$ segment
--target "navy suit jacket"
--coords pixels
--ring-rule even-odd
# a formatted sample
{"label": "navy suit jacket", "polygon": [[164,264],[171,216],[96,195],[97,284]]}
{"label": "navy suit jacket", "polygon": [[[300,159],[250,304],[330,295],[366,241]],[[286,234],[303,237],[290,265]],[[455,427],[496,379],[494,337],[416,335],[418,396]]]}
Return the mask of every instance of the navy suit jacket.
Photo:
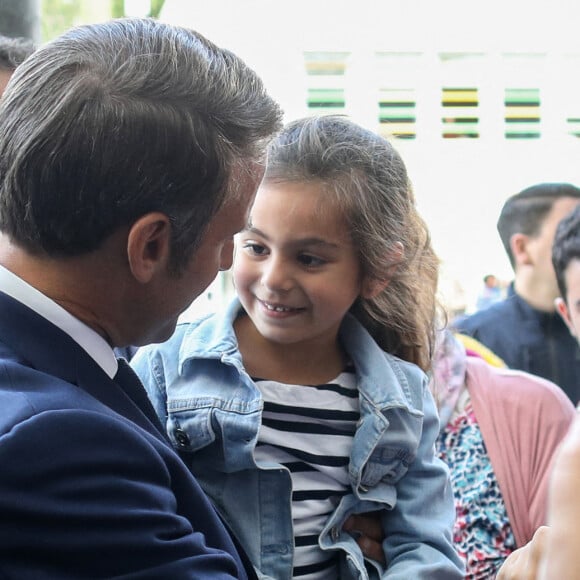
{"label": "navy suit jacket", "polygon": [[70,336],[19,302],[0,292],[0,579],[22,580],[103,578],[152,579],[158,580],[247,578],[243,564],[230,536],[198,484],[150,417],[118,386]]}
{"label": "navy suit jacket", "polygon": [[516,293],[512,282],[506,299],[453,323],[455,329],[474,338],[490,349],[505,362],[508,367],[528,372],[545,378],[557,384],[568,396],[575,406],[580,400],[580,352],[578,344],[557,312],[542,312],[532,307]]}

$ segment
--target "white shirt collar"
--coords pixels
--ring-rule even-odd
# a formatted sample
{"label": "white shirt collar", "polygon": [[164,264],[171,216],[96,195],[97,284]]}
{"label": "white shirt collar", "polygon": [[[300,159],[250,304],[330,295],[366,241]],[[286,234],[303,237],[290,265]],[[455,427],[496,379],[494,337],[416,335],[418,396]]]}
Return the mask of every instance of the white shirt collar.
{"label": "white shirt collar", "polygon": [[5,268],[0,265],[0,290],[28,307],[58,327],[72,337],[95,361],[109,377],[113,378],[117,370],[118,364],[113,350],[103,337],[78,319],[73,316],[63,308],[45,295]]}

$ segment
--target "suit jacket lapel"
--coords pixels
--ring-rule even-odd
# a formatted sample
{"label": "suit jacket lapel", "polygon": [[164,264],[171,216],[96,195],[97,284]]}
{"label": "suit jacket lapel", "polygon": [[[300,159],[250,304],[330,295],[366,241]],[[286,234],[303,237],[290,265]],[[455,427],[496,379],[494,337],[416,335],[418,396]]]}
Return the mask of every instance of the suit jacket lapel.
{"label": "suit jacket lapel", "polygon": [[84,349],[65,332],[26,306],[0,291],[0,341],[11,347],[22,359],[24,363],[37,370],[76,385],[109,408],[143,428],[168,444],[167,435],[153,423],[147,415],[123,389],[111,379],[106,374]]}

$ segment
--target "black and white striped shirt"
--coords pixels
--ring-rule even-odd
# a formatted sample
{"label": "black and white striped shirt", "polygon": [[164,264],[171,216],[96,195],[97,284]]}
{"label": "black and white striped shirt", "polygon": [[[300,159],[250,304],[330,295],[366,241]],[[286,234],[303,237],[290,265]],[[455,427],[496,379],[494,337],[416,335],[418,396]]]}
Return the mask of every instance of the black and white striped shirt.
{"label": "black and white striped shirt", "polygon": [[263,396],[264,410],[255,457],[258,464],[262,462],[282,464],[290,470],[292,481],[292,510],[295,544],[294,568],[293,577],[302,580],[334,580],[338,577],[336,552],[323,552],[318,546],[318,536],[342,496],[349,493],[348,466],[353,437],[359,417],[359,404],[354,369],[349,367],[330,383],[316,386],[290,385],[268,380],[254,379]]}

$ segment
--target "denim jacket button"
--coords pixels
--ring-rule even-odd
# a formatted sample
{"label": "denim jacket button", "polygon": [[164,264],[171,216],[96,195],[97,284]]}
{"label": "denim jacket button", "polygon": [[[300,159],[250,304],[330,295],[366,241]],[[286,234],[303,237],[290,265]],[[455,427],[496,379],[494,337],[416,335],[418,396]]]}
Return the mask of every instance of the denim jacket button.
{"label": "denim jacket button", "polygon": [[339,527],[333,527],[331,530],[331,534],[330,534],[333,541],[337,541],[339,539],[341,531]]}
{"label": "denim jacket button", "polygon": [[175,438],[179,446],[184,447],[189,445],[189,439],[187,435],[184,431],[180,429],[175,429],[174,434]]}
{"label": "denim jacket button", "polygon": [[369,490],[369,489],[361,484],[358,488],[359,492],[363,493],[367,493]]}

